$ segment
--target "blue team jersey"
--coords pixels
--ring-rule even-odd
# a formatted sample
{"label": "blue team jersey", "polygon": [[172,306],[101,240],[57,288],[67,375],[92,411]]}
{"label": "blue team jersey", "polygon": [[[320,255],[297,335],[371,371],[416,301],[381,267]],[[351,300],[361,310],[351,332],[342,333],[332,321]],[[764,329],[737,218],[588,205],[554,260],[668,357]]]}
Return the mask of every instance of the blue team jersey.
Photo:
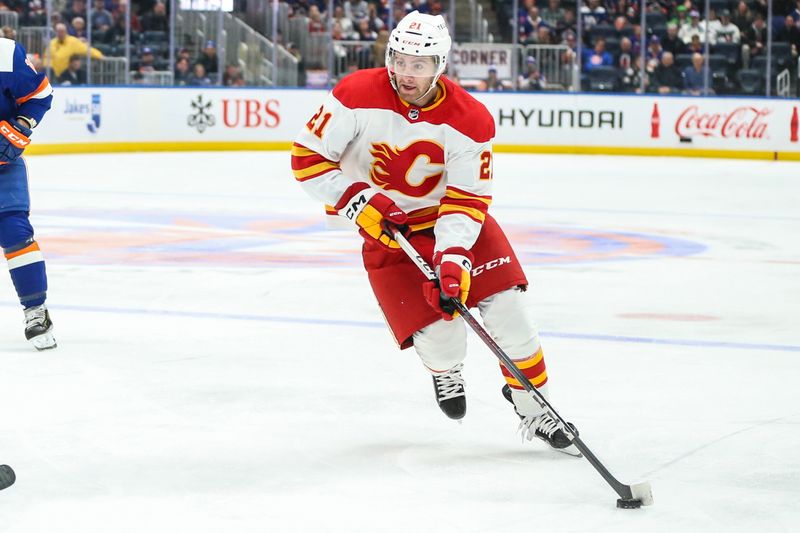
{"label": "blue team jersey", "polygon": [[31,118],[38,124],[51,105],[53,90],[45,74],[37,72],[27,59],[25,50],[21,45],[12,40],[0,38],[0,103],[0,120],[5,120],[19,116]]}
{"label": "blue team jersey", "polygon": [[[51,105],[53,91],[46,76],[36,71],[27,59],[24,48],[12,40],[0,38],[0,121],[24,116],[38,124]],[[9,163],[0,165],[0,216],[9,212],[28,212],[30,208],[27,169],[22,157]]]}

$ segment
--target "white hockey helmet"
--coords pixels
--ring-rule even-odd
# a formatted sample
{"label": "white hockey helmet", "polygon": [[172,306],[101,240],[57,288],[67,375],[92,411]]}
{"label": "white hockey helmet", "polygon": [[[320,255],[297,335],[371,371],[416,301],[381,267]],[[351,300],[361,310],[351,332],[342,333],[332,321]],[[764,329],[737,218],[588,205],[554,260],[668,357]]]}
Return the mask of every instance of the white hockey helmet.
{"label": "white hockey helmet", "polygon": [[433,56],[436,67],[435,72],[426,74],[434,77],[428,92],[435,87],[437,81],[446,68],[447,60],[451,48],[452,42],[445,19],[440,15],[434,16],[413,11],[401,19],[391,33],[386,51],[386,65],[390,80],[394,88],[397,89],[394,77],[394,54],[398,53],[414,56]]}

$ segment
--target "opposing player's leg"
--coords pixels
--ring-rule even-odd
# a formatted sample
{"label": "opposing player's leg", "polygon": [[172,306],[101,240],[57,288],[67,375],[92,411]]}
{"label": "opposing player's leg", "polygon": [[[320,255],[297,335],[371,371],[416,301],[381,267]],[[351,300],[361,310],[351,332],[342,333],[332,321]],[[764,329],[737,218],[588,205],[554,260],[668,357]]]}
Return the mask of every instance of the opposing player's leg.
{"label": "opposing player's leg", "polygon": [[413,344],[416,351],[425,366],[432,375],[436,400],[440,408],[449,418],[457,420],[465,417],[466,409],[465,384],[461,373],[466,352],[466,328],[462,321],[451,321],[439,320],[413,333]]}
{"label": "opposing player's leg", "polygon": [[46,306],[47,279],[44,259],[38,244],[34,238],[34,233],[28,217],[28,213],[23,211],[0,212],[0,244],[7,262],[11,278],[25,313],[25,336],[39,350],[55,348],[56,342],[53,333],[53,325]]}
{"label": "opposing player's leg", "polygon": [[[495,294],[479,302],[478,306],[487,330],[491,333],[498,344],[509,356],[538,391],[549,401],[548,377],[543,353],[539,341],[537,328],[526,303],[526,295],[522,289],[515,287]],[[559,428],[557,423],[523,387],[501,363],[501,371],[507,382],[503,389],[503,394],[513,405],[521,420],[520,428],[524,437],[530,440],[534,437],[540,438],[554,448],[570,453],[579,454],[565,433]]]}

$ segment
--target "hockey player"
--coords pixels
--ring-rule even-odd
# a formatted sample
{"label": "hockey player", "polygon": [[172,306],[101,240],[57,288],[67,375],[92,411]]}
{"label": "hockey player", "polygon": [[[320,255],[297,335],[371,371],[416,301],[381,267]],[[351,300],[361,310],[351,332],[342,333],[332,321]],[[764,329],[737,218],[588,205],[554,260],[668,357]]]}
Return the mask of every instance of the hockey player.
{"label": "hockey player", "polygon": [[30,142],[31,133],[51,106],[52,89],[46,76],[37,72],[27,59],[24,48],[12,40],[0,38],[0,86],[2,93],[0,100],[0,245],[7,260],[11,277],[21,304],[24,308],[26,337],[39,350],[55,348],[56,344],[52,331],[53,327],[45,302],[47,283],[44,259],[37,243],[29,219],[30,204],[27,167],[21,155]]}
{"label": "hockey player", "polygon": [[[484,106],[442,75],[452,43],[443,17],[413,12],[402,19],[391,33],[386,54],[386,68],[365,69],[349,75],[336,86],[296,139],[291,154],[294,175],[309,195],[327,204],[328,213],[350,219],[363,237],[363,261],[372,289],[400,349],[413,346],[433,379],[435,396],[441,410],[451,419],[461,419],[466,413],[465,383],[461,373],[466,351],[466,327],[462,320],[454,320],[454,310],[445,302],[456,296],[469,307],[477,306],[489,332],[540,392],[547,397],[548,377],[535,325],[531,319],[524,299],[527,279],[503,231],[487,211],[491,201],[494,119]],[[506,383],[503,390],[521,419],[522,434],[530,440],[536,435],[555,448],[577,452],[568,437],[502,365]],[[437,271],[439,283],[427,282],[385,228],[403,228],[413,246]]]}

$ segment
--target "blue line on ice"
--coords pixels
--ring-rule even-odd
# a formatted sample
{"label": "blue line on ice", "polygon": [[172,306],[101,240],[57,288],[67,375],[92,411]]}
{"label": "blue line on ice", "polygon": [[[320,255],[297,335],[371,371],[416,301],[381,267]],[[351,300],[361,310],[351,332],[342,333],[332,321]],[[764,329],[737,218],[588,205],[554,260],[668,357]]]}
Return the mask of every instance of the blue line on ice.
{"label": "blue line on ice", "polygon": [[[330,326],[339,326],[369,328],[386,328],[385,322],[373,321],[341,320],[279,316],[221,313],[135,308],[122,308],[76,305],[54,305],[53,309],[59,309],[83,312],[171,316],[188,318],[235,320]],[[749,343],[684,339],[670,339],[563,332],[540,331],[540,336],[566,339],[624,343],[664,345],[745,350],[761,350],[800,353],[800,346],[775,344]],[[15,303],[1,302],[0,306],[9,307],[17,307]]]}

